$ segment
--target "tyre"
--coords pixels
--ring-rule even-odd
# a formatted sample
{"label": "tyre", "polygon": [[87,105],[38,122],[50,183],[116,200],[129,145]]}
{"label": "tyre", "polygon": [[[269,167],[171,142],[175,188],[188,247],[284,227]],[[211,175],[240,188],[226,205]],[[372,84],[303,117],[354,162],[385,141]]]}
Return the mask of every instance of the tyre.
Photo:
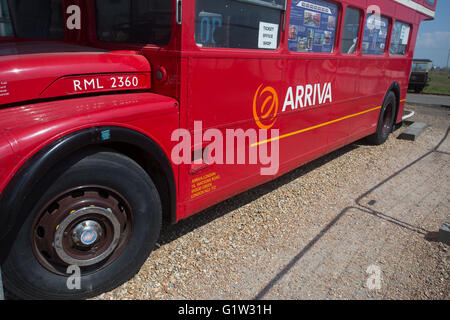
{"label": "tyre", "polygon": [[396,96],[391,90],[386,97],[384,101],[383,105],[381,109],[376,133],[368,137],[368,141],[372,144],[376,145],[380,145],[385,143],[391,133],[392,133],[395,120],[396,102]]}
{"label": "tyre", "polygon": [[103,151],[91,151],[70,159],[47,174],[29,198],[33,206],[18,234],[8,257],[2,267],[5,289],[11,296],[22,299],[86,299],[114,289],[130,279],[137,273],[150,254],[159,236],[162,220],[162,210],[158,192],[150,177],[137,163],[125,156],[113,152]]}

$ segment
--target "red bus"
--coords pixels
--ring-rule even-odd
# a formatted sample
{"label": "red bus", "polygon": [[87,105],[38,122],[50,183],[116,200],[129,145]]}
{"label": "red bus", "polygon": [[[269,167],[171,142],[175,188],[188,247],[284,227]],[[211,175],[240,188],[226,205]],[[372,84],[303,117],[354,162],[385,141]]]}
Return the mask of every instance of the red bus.
{"label": "red bus", "polygon": [[[162,222],[175,223],[239,193],[266,182],[336,149],[364,137],[376,144],[382,144],[402,120],[412,60],[420,23],[434,18],[436,0],[94,0],[0,0],[0,255],[5,286],[11,294],[23,298],[65,299],[93,297],[120,285],[135,275],[148,257],[158,238]],[[242,140],[227,147],[227,160],[235,160],[243,149],[249,151],[236,161],[218,161],[219,141],[222,135],[228,141]],[[251,152],[265,149],[266,161],[251,161]],[[183,161],[173,158],[178,153]]]}

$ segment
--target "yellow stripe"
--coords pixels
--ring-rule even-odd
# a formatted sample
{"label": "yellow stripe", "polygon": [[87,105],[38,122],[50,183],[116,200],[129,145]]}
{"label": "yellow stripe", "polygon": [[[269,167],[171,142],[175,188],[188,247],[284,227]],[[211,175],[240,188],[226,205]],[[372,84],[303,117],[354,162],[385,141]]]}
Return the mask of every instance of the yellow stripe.
{"label": "yellow stripe", "polygon": [[404,102],[408,99],[402,99],[404,100],[400,100],[400,102]]}
{"label": "yellow stripe", "polygon": [[381,109],[382,108],[380,105],[379,107],[373,108],[365,111],[350,115],[337,119],[308,128],[293,132],[273,138],[267,140],[252,144],[251,147],[253,147],[271,142],[272,141],[280,140],[291,136],[299,134],[316,129],[322,127],[338,122],[370,112]]}

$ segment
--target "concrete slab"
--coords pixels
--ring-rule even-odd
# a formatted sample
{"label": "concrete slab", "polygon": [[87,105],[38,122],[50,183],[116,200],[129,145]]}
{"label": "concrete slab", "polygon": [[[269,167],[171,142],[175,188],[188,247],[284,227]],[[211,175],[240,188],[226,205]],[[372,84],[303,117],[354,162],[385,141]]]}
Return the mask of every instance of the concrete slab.
{"label": "concrete slab", "polygon": [[398,139],[413,141],[416,141],[417,139],[429,125],[427,123],[421,122],[414,122],[401,134],[399,135]]}
{"label": "concrete slab", "polygon": [[445,244],[450,245],[450,222],[448,222],[443,224],[439,231],[439,234],[438,241]]}

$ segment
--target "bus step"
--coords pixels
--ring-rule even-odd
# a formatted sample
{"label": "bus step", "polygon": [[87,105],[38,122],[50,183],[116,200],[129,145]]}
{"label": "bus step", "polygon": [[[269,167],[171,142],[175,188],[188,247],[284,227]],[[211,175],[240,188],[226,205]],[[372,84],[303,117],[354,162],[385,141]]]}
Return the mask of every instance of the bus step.
{"label": "bus step", "polygon": [[450,245],[450,222],[447,222],[443,224],[439,231],[439,242],[449,245]]}
{"label": "bus step", "polygon": [[398,139],[413,141],[416,141],[418,138],[422,133],[429,125],[427,123],[421,122],[413,122],[403,133],[399,135]]}
{"label": "bus step", "polygon": [[403,121],[404,121],[414,116],[415,114],[415,112],[410,110],[405,110],[404,113],[402,120]]}

